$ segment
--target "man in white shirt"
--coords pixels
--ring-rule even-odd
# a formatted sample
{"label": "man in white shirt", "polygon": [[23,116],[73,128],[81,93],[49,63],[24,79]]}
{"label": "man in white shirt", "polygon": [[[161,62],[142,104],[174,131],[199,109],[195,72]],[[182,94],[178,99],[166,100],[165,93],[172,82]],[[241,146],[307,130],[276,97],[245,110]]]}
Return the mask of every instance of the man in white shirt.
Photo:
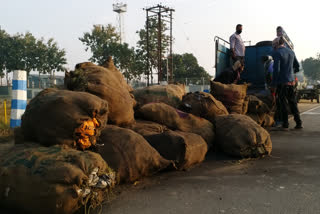
{"label": "man in white shirt", "polygon": [[231,56],[234,64],[237,60],[239,60],[243,63],[244,63],[245,51],[245,46],[243,41],[240,35],[242,32],[242,25],[240,24],[239,23],[236,27],[236,32],[232,35],[230,37],[230,42]]}

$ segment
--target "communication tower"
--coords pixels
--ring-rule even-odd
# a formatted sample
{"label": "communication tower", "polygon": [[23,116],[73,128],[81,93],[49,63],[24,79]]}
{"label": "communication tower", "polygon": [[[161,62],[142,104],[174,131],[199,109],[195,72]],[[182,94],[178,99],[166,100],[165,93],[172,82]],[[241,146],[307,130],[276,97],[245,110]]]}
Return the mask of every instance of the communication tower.
{"label": "communication tower", "polygon": [[120,43],[121,43],[125,40],[124,25],[124,19],[123,15],[126,11],[127,13],[127,4],[121,3],[117,3],[113,4],[113,11],[117,13],[118,29],[120,36]]}

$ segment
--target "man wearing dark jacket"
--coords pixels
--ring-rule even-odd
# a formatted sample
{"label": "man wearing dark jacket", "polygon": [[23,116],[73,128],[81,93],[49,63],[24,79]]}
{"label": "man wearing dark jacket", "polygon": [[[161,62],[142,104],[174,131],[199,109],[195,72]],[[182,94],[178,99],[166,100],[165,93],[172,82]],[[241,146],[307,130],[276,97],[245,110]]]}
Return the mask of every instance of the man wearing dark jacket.
{"label": "man wearing dark jacket", "polygon": [[295,93],[295,85],[294,70],[293,66],[294,66],[295,55],[293,51],[285,47],[285,41],[282,36],[279,39],[279,48],[273,52],[272,56],[274,60],[274,65],[273,70],[274,76],[271,84],[277,86],[277,93],[279,97],[280,111],[281,116],[283,123],[283,128],[288,129],[289,125],[288,120],[288,113],[287,106],[289,105],[291,111],[294,116],[294,119],[296,123],[296,129],[302,129],[302,122],[300,118],[299,110],[297,104]]}
{"label": "man wearing dark jacket", "polygon": [[215,82],[219,82],[225,84],[237,84],[240,79],[240,75],[244,68],[243,61],[242,63],[239,59],[238,62],[237,60],[231,68],[228,68],[223,71],[223,72],[214,79]]}

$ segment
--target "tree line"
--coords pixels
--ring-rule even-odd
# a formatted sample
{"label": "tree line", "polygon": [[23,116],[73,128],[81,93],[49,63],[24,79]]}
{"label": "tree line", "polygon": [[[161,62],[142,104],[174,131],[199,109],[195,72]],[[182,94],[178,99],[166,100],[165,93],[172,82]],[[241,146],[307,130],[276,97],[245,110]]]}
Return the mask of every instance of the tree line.
{"label": "tree line", "polygon": [[320,80],[320,53],[315,57],[310,57],[302,61],[302,65],[304,70],[304,73],[306,77],[312,80]]}
{"label": "tree line", "polygon": [[[116,65],[123,73],[126,78],[130,80],[135,79],[141,79],[142,75],[147,75],[148,71],[147,58],[147,39],[146,26],[136,32],[139,37],[139,39],[135,47],[131,47],[126,43],[120,43],[120,36],[115,27],[110,24],[105,26],[101,25],[94,25],[90,32],[86,32],[78,39],[86,46],[85,51],[91,51],[92,55],[89,60],[99,64],[103,64],[108,56],[112,56]],[[185,82],[185,78],[196,78],[200,79],[203,78],[208,79],[212,77],[206,72],[204,68],[199,65],[195,56],[189,52],[184,54],[173,54],[174,80],[177,82]],[[158,23],[157,19],[150,19],[149,24],[150,28],[149,33],[149,40],[150,48],[149,57],[150,55],[149,65],[152,70],[156,70],[158,63],[157,49],[158,29]],[[167,28],[166,23],[161,23],[162,33],[162,59],[167,59],[169,56],[165,54],[169,46],[170,37],[163,33]],[[163,60],[162,69],[165,73],[164,78],[166,78],[167,68],[171,66],[170,61]]]}
{"label": "tree line", "polygon": [[[47,40],[35,38],[30,32],[23,34],[18,33],[13,35],[8,34],[5,30],[0,29],[0,78],[7,77],[8,83],[8,74],[15,70],[25,70],[29,74],[32,70],[41,74],[49,74],[54,76],[54,72],[61,71],[65,71],[64,65],[68,63],[65,57],[66,53],[64,49],[60,49],[57,43],[51,38]],[[130,47],[127,43],[120,43],[120,36],[115,27],[110,24],[106,25],[94,25],[90,31],[85,33],[79,39],[84,45],[86,51],[90,51],[93,54],[89,60],[101,65],[105,62],[108,56],[112,56],[115,64],[121,71],[128,80],[141,80],[143,75],[147,75],[148,60],[147,53],[147,37],[146,26],[136,32],[139,37],[138,41],[134,47]],[[185,82],[186,78],[193,79],[209,79],[210,75],[199,65],[195,56],[189,52],[184,54],[173,54],[174,81],[179,82]],[[158,19],[150,19],[149,24],[150,28],[149,33],[150,55],[149,66],[154,72],[157,68],[158,62],[157,50],[158,28]],[[165,61],[170,57],[166,54],[169,46],[170,37],[164,33],[167,29],[166,23],[161,23],[162,53],[161,53],[163,61],[162,65],[164,73],[164,78],[166,78],[167,68],[171,66],[171,60]]]}
{"label": "tree line", "polygon": [[2,78],[6,76],[8,84],[8,74],[15,70],[23,70],[27,71],[28,76],[31,71],[39,72],[39,77],[41,73],[42,74],[47,74],[54,75],[54,72],[61,71],[65,71],[64,66],[67,62],[65,57],[66,53],[64,49],[60,49],[57,43],[52,37],[46,41],[42,38],[38,39],[33,36],[30,32],[23,34],[18,33],[13,35],[8,34],[4,29],[0,29],[0,77]]}

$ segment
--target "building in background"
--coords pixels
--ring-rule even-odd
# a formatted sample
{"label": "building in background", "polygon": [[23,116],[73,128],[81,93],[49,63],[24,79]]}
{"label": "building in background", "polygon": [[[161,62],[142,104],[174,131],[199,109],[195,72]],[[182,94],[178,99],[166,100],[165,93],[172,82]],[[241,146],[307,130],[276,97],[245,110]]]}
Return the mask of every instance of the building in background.
{"label": "building in background", "polygon": [[[55,76],[54,81],[53,78],[49,75],[41,75],[39,81],[39,75],[35,75],[31,74],[27,76],[27,99],[31,99],[36,96],[39,92],[46,88],[63,86],[64,84],[64,76]],[[9,86],[0,86],[0,99],[9,99],[10,101],[12,94],[12,85],[10,81],[8,85]]]}
{"label": "building in background", "polygon": [[28,88],[32,88],[43,89],[55,86],[55,85],[58,86],[64,85],[64,76],[55,76],[55,79],[53,80],[50,75],[41,75],[40,78],[40,84],[39,81],[39,75],[32,75],[32,74],[28,76]]}

